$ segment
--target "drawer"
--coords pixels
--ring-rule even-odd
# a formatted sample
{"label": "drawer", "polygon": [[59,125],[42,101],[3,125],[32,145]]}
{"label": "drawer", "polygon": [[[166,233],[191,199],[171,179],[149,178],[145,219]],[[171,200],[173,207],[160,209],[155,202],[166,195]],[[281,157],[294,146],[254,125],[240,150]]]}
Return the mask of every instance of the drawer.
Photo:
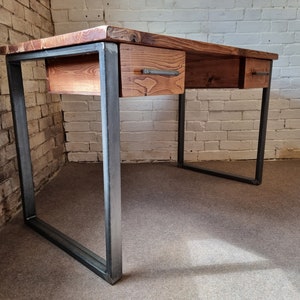
{"label": "drawer", "polygon": [[267,60],[260,59],[247,58],[245,61],[244,68],[242,68],[241,73],[241,88],[264,88],[269,86],[270,77],[271,69],[271,61]]}
{"label": "drawer", "polygon": [[121,44],[120,47],[120,66],[121,86],[120,88],[122,97],[146,96],[153,95],[180,94],[184,92],[185,72],[185,52],[176,50],[141,46],[137,45]]}

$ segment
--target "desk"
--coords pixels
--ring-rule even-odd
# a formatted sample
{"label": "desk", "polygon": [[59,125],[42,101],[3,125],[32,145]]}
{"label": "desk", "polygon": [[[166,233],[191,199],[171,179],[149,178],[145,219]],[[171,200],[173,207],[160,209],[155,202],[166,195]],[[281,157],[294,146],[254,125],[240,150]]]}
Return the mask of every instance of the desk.
{"label": "desk", "polygon": [[[6,54],[8,77],[14,122],[21,187],[24,219],[27,224],[60,247],[112,285],[122,277],[121,207],[120,148],[119,97],[126,97],[171,94],[179,94],[178,151],[178,166],[184,168],[254,184],[261,184],[262,173],[272,66],[272,61],[278,58],[276,54],[188,40],[110,26],[101,26],[87,30],[1,47],[0,54]],[[45,59],[46,63],[49,93],[101,95],[104,191],[106,256],[105,260],[38,218],[36,214],[26,114],[21,61]],[[255,179],[195,167],[184,162],[184,138],[185,104],[184,91],[188,88],[263,88]]]}

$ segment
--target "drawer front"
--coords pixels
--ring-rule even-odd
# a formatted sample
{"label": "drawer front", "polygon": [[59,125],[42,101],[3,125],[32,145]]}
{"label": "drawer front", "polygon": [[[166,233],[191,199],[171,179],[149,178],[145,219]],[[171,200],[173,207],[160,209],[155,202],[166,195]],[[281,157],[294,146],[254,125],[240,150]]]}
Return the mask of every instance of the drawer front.
{"label": "drawer front", "polygon": [[270,75],[271,71],[271,61],[268,60],[258,59],[247,58],[245,61],[245,68],[243,74],[243,79],[244,79],[242,88],[264,88],[269,86]]}
{"label": "drawer front", "polygon": [[185,69],[185,52],[183,51],[141,46],[137,45],[121,44],[120,47],[120,64],[121,86],[121,96],[124,97],[144,96],[155,95],[178,94],[184,93]]}

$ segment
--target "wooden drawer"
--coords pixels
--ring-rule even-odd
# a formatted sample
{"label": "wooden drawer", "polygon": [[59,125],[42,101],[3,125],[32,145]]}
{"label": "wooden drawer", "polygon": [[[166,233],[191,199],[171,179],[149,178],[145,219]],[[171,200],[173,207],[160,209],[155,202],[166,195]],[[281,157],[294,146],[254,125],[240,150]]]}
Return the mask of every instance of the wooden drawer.
{"label": "wooden drawer", "polygon": [[121,44],[120,47],[120,61],[121,87],[121,96],[124,97],[174,94],[180,94],[184,92],[185,70],[185,52],[183,51],[141,46],[137,45]]}
{"label": "wooden drawer", "polygon": [[264,88],[269,86],[271,67],[271,61],[267,60],[259,59],[258,59],[249,58],[245,59],[244,67],[242,67],[241,74],[241,88]]}

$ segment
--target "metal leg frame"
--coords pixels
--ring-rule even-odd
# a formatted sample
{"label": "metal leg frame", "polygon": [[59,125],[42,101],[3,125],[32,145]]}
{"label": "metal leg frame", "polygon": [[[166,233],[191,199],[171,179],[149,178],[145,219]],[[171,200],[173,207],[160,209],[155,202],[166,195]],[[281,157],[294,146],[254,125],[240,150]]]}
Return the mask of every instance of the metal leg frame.
{"label": "metal leg frame", "polygon": [[[111,43],[95,43],[91,44],[28,53],[7,55],[7,66],[16,141],[24,219],[26,224],[68,253],[98,275],[111,284],[116,282],[122,277],[122,253],[121,230],[121,196],[120,173],[120,138],[119,105],[118,45]],[[35,208],[34,189],[26,114],[25,101],[21,67],[21,61],[41,59],[53,57],[92,53],[98,52],[99,56],[101,80],[101,103],[103,147],[103,163],[104,185],[105,221],[106,260],[102,258],[37,217]]]}
{"label": "metal leg frame", "polygon": [[[185,94],[179,95],[179,111],[178,134],[178,167],[206,174],[220,177],[237,181],[250,184],[257,185],[261,184],[262,180],[263,169],[264,155],[266,136],[267,126],[268,112],[270,92],[270,81],[269,84],[269,88],[263,88],[260,120],[259,132],[257,153],[256,164],[255,177],[253,178],[242,176],[224,172],[209,169],[191,165],[184,162],[184,144],[185,122]],[[271,73],[270,76],[271,79]]]}

